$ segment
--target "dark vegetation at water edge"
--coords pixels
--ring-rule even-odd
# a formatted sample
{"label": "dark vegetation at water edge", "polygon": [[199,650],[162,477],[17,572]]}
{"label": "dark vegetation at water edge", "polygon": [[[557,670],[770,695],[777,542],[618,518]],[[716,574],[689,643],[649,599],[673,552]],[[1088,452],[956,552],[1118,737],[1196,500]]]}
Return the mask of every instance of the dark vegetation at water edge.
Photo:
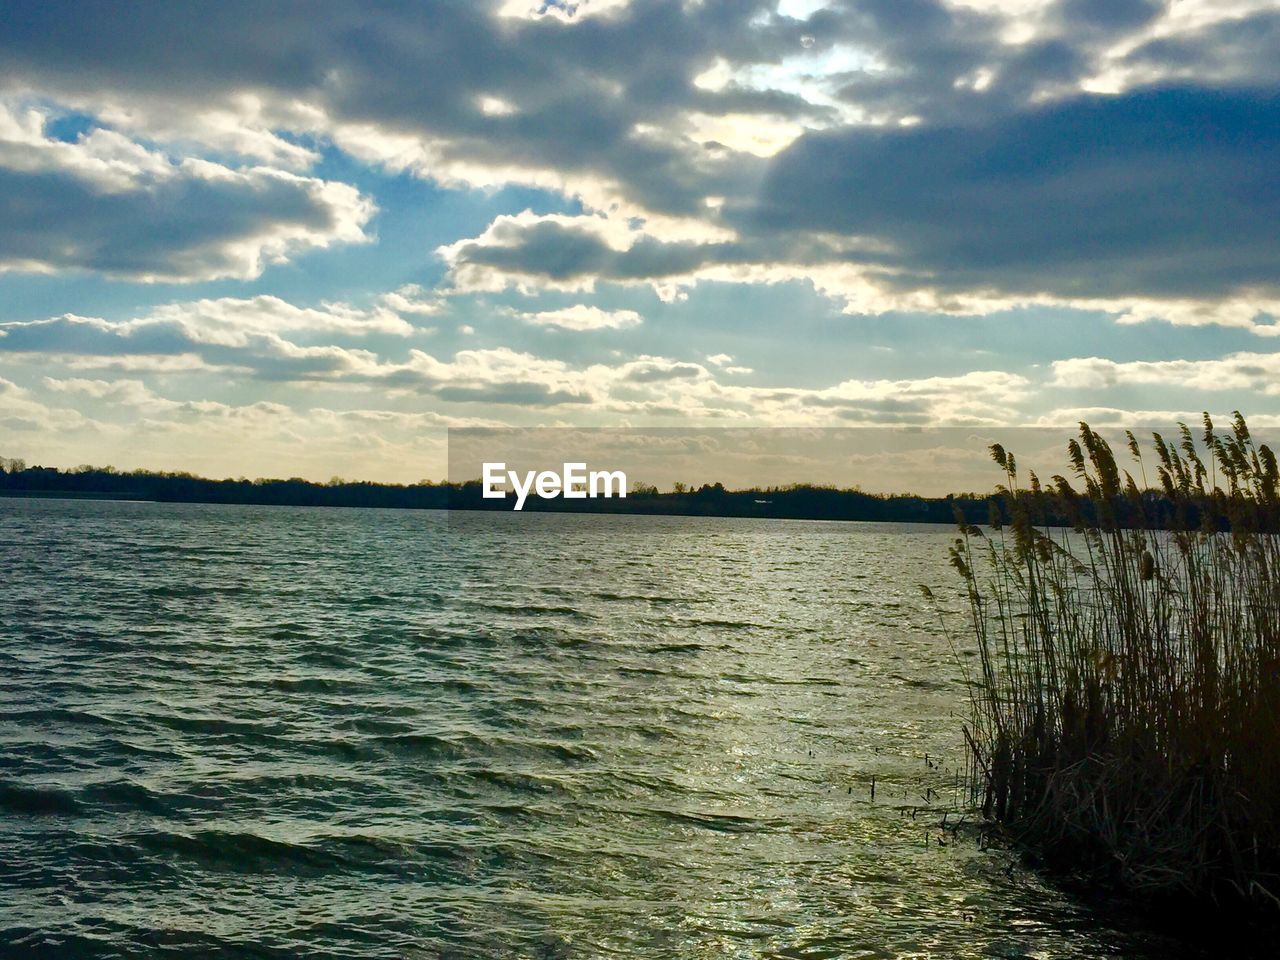
{"label": "dark vegetation at water edge", "polygon": [[[1184,424],[1175,442],[1153,436],[1155,474],[1170,515],[1150,515],[1143,456],[1132,434],[1127,440],[1137,479],[1119,466],[1108,444],[1085,424],[1068,448],[1076,482],[1057,475],[1045,486],[1033,475],[1021,486],[1014,456],[996,445],[991,452],[1007,476],[1000,493],[1007,522],[982,530],[965,521],[951,557],[968,590],[969,643],[977,641],[971,669],[972,715],[967,727],[976,797],[984,812],[1049,864],[1126,891],[1160,907],[1194,900],[1198,917],[1209,904],[1273,925],[1280,924],[1280,482],[1275,453],[1254,441],[1238,413],[1229,432],[1218,434],[1206,414],[1199,443]],[[1075,521],[1069,530],[1046,523],[1064,513]]]}
{"label": "dark vegetation at water edge", "polygon": [[[459,483],[425,481],[410,485],[334,479],[324,484],[301,479],[208,479],[184,472],[120,471],[110,467],[84,466],[71,470],[26,465],[22,460],[0,458],[0,497],[64,497],[172,502],[379,508],[511,511],[516,498],[483,499],[479,480]],[[693,488],[678,483],[670,492],[649,485],[632,488],[626,498],[546,499],[530,496],[524,503],[523,512],[560,512],[900,522],[953,523],[958,517],[968,524],[1011,521],[1010,504],[1003,495],[965,493],[933,498],[904,494],[872,494],[860,490],[808,484],[731,490],[719,483]],[[1118,497],[1106,508],[1119,525],[1166,527],[1186,517],[1199,524],[1202,509],[1218,525],[1226,525],[1227,516],[1194,496],[1176,501],[1158,490],[1141,493],[1136,508],[1130,499]],[[1043,521],[1054,526],[1072,526],[1079,511],[1092,523],[1097,506],[1088,499],[1068,506],[1051,498],[1041,498]]]}
{"label": "dark vegetation at water edge", "polygon": [[[479,482],[399,484],[339,481],[317,483],[299,479],[207,479],[189,474],[140,471],[122,472],[109,468],[86,467],[65,471],[0,458],[0,496],[65,496],[158,501],[317,506],[510,511],[515,499],[483,499]],[[693,489],[678,484],[672,492],[660,492],[653,486],[630,490],[626,498],[572,500],[528,498],[524,512],[568,512],[952,523],[957,510],[973,522],[986,521],[993,498],[974,494],[932,499],[908,495],[877,495],[854,490],[807,485],[727,491],[720,483]]]}

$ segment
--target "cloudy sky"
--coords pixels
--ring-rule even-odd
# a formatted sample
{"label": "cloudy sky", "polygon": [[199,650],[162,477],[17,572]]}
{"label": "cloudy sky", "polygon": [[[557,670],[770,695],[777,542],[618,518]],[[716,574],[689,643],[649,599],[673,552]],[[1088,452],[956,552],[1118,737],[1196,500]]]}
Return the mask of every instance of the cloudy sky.
{"label": "cloudy sky", "polygon": [[1143,424],[1242,408],[1257,427],[1280,422],[1280,3],[1250,0],[667,0],[149,3],[15,0],[0,7],[0,454],[66,467],[85,462],[227,474],[412,480],[444,474],[445,427],[482,425],[807,426],[951,426]]}

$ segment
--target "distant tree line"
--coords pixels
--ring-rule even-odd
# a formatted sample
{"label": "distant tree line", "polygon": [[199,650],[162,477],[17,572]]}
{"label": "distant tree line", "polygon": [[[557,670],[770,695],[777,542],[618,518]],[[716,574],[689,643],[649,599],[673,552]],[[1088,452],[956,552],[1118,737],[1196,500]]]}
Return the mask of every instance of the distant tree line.
{"label": "distant tree line", "polygon": [[[460,483],[422,481],[410,485],[333,479],[323,484],[303,479],[209,479],[186,472],[119,471],[114,468],[83,466],[70,470],[27,465],[21,460],[0,457],[0,497],[55,497],[239,504],[510,511],[515,499],[483,499],[479,480]],[[524,512],[557,512],[744,517],[831,520],[982,524],[1008,519],[1003,500],[995,494],[964,493],[932,498],[903,494],[873,494],[854,488],[807,484],[728,490],[720,483],[693,486],[678,482],[669,493],[651,485],[635,484],[626,498],[596,499],[527,499]],[[1158,492],[1146,493],[1145,517],[1170,518],[1167,498]],[[1050,518],[1051,524],[1074,525],[1078,519],[1064,515]],[[1120,523],[1125,524],[1124,505],[1120,505]]]}
{"label": "distant tree line", "polygon": [[[479,480],[460,483],[423,481],[412,484],[379,483],[333,479],[323,484],[303,479],[209,479],[186,472],[119,471],[111,467],[82,466],[71,470],[26,465],[22,460],[0,458],[0,496],[77,497],[176,502],[424,509],[511,510],[512,500],[484,499]],[[669,493],[650,485],[635,485],[624,499],[528,499],[524,511],[764,517],[803,519],[870,520],[954,523],[957,511],[970,522],[985,522],[995,497],[976,494],[931,498],[903,494],[877,495],[858,490],[805,484],[728,491],[720,482],[696,487],[680,483]]]}

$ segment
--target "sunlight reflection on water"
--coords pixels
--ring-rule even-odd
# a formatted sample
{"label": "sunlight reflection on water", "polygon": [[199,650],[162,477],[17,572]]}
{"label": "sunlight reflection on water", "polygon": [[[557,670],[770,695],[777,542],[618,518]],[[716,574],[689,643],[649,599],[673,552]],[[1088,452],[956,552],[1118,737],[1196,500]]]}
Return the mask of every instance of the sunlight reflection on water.
{"label": "sunlight reflection on water", "polygon": [[1169,956],[1169,946],[1114,928],[997,854],[940,833],[938,807],[952,800],[964,692],[957,667],[915,587],[924,581],[951,604],[959,591],[945,565],[950,528],[750,520],[403,512],[54,501],[0,501],[0,548],[8,578],[0,603],[0,947],[34,956],[131,956],[150,951],[200,957],[794,957]]}

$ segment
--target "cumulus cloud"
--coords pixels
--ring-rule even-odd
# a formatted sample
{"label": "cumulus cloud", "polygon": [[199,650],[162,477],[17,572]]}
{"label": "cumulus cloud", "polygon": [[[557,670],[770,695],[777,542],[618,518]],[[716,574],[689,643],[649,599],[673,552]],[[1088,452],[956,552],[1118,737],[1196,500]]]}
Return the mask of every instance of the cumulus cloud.
{"label": "cumulus cloud", "polygon": [[1029,382],[1021,376],[986,370],[952,377],[844,381],[827,388],[759,387],[725,379],[750,372],[725,354],[704,362],[648,354],[583,365],[505,347],[460,350],[446,357],[411,348],[403,360],[352,347],[296,345],[269,324],[254,327],[204,323],[211,309],[199,305],[189,312],[172,308],[138,320],[118,322],[69,315],[48,320],[0,324],[0,354],[66,369],[71,375],[45,377],[46,390],[62,395],[91,398],[107,405],[155,412],[162,408],[150,383],[136,377],[107,378],[106,371],[223,371],[248,379],[305,387],[330,387],[404,397],[428,396],[443,404],[491,405],[523,416],[536,411],[585,411],[592,415],[665,418],[676,422],[869,423],[992,422],[1028,396]]}
{"label": "cumulus cloud", "polygon": [[[971,371],[955,376],[940,376],[898,380],[849,380],[820,391],[772,391],[772,397],[800,406],[831,409],[842,419],[854,423],[941,424],[974,424],[1008,422],[1010,410],[1019,406],[1029,398],[1032,386],[1027,377],[1001,371]],[[752,389],[752,393],[770,398],[770,391]]]}
{"label": "cumulus cloud", "polygon": [[209,342],[238,342],[244,335],[255,333],[311,332],[362,335],[377,333],[403,336],[413,332],[415,328],[399,316],[399,312],[422,313],[422,305],[407,301],[401,293],[384,295],[379,305],[369,309],[360,309],[344,303],[325,303],[317,308],[299,307],[277,297],[264,295],[246,299],[231,298],[205,299],[171,304],[157,308],[138,323],[175,324]]}
{"label": "cumulus cloud", "polygon": [[1240,352],[1222,358],[1205,360],[1117,361],[1095,357],[1055,361],[1052,366],[1052,385],[1077,388],[1105,388],[1120,385],[1174,386],[1203,391],[1249,391],[1268,396],[1280,396],[1280,352],[1271,354]]}
{"label": "cumulus cloud", "polygon": [[[1056,407],[1035,418],[1034,426],[1072,429],[1082,421],[1099,428],[1126,429],[1140,434],[1148,430],[1166,435],[1170,434],[1174,425],[1180,423],[1199,425],[1205,410],[1203,406],[1182,408],[1136,409],[1101,406]],[[1273,430],[1280,426],[1280,415],[1255,413],[1248,416],[1250,430]],[[1219,406],[1207,411],[1215,423],[1222,425],[1230,421],[1235,412],[1230,406]]]}
{"label": "cumulus cloud", "polygon": [[[1109,4],[1069,0],[1017,9],[927,0],[846,0],[792,18],[767,0],[730,4],[653,1],[589,5],[393,3],[371,10],[337,2],[264,12],[235,2],[201,12],[201,48],[177,63],[166,53],[184,41],[182,17],[162,17],[144,6],[131,12],[129,37],[103,42],[119,33],[92,11],[46,3],[5,33],[0,81],[21,89],[39,88],[126,128],[160,139],[194,141],[203,133],[210,145],[286,166],[305,163],[311,154],[283,133],[328,136],[354,155],[445,182],[481,185],[519,181],[582,196],[601,209],[617,203],[658,215],[704,220],[709,198],[748,194],[761,168],[760,159],[807,127],[916,118],[933,123],[1005,113],[1056,92],[1071,92],[1109,66],[1119,47],[1166,35],[1181,39],[1206,28],[1203,21],[1184,23],[1148,0]],[[534,17],[511,12],[536,6]]]}
{"label": "cumulus cloud", "polygon": [[422,286],[417,284],[406,284],[391,292],[382,295],[379,299],[380,303],[396,313],[426,316],[437,314],[443,310],[445,305],[443,299],[429,296]]}
{"label": "cumulus cloud", "polygon": [[0,270],[54,271],[74,268],[142,282],[256,278],[267,265],[303,250],[368,239],[363,229],[375,207],[350,186],[263,167],[237,169],[194,157],[175,161],[111,131],[98,129],[67,143],[45,134],[46,115],[34,110],[16,111],[0,104],[0,202],[6,215],[0,220]]}
{"label": "cumulus cloud", "polygon": [[77,441],[83,440],[98,429],[96,423],[76,410],[64,407],[51,407],[40,400],[32,391],[0,376],[0,439],[8,439],[26,449],[34,438],[48,434],[56,434],[68,436]]}
{"label": "cumulus cloud", "polygon": [[700,279],[761,283],[806,279],[856,313],[904,311],[970,314],[1030,305],[1056,304],[1114,313],[1123,323],[1157,319],[1176,324],[1239,326],[1269,336],[1280,293],[1274,193],[1268,186],[1271,168],[1280,160],[1280,98],[1259,93],[1176,89],[1109,97],[1083,96],[976,126],[846,130],[806,136],[776,159],[758,195],[728,204],[719,233],[673,240],[616,217],[521,214],[497,218],[482,234],[439,248],[458,291],[591,291],[600,281],[621,285],[647,284],[669,300]]}
{"label": "cumulus cloud", "polygon": [[0,377],[0,450],[22,452],[27,461],[68,466],[85,462],[135,468],[195,470],[213,476],[225,475],[229,463],[248,476],[302,476],[323,481],[337,474],[411,482],[444,478],[446,454],[443,432],[446,427],[492,427],[500,424],[485,418],[376,407],[334,408],[316,405],[293,406],[270,401],[235,403],[175,400],[158,394],[136,381],[44,378],[40,389],[28,389]]}
{"label": "cumulus cloud", "polygon": [[273,332],[246,328],[210,327],[173,317],[148,318],[117,323],[97,318],[67,315],[46,320],[0,324],[0,353],[25,354],[51,358],[101,358],[109,364],[137,358],[165,358],[177,369],[226,369],[249,373],[263,379],[306,381],[358,374],[377,367],[377,356],[368,351],[334,346],[299,346]]}
{"label": "cumulus cloud", "polygon": [[[0,191],[38,196],[50,169],[79,189],[46,189],[46,222],[81,207],[88,223],[114,221],[126,242],[113,245],[14,228],[4,262],[47,270],[76,266],[149,279],[254,275],[275,257],[360,236],[369,210],[351,188],[300,175],[326,140],[360,159],[453,185],[531,184],[578,197],[614,224],[496,221],[486,234],[442,248],[457,289],[538,288],[583,291],[597,281],[652,284],[669,297],[700,278],[760,282],[807,276],[853,309],[982,309],[1011,297],[1217,299],[1247,286],[1271,285],[1265,174],[1274,162],[1275,103],[1248,87],[1273,82],[1274,10],[1254,2],[1048,0],[1042,3],[852,0],[795,8],[769,3],[493,3],[318,4],[263,10],[236,2],[201,11],[201,45],[177,62],[168,51],[186,47],[184,18],[137,5],[124,38],[107,13],[54,2],[38,5],[0,37],[0,90],[40,92],[110,126],[65,144],[16,121],[21,149],[43,157],[36,171],[23,159]],[[217,178],[194,161],[170,162],[139,142],[202,145],[272,167],[220,166]],[[175,218],[148,229],[129,216],[141,194]]]}
{"label": "cumulus cloud", "polygon": [[1280,65],[1275,55],[1280,36],[1280,17],[1273,3],[1262,0],[1258,2],[1224,2],[1212,5],[1192,3],[1174,4],[1169,22],[1117,54],[1111,66],[1111,75],[1123,83],[1180,82],[1208,82],[1217,85],[1273,85],[1280,80]]}
{"label": "cumulus cloud", "polygon": [[[119,322],[69,315],[48,320],[0,324],[0,354],[28,355],[49,362],[78,361],[81,368],[93,369],[92,359],[100,359],[105,365],[131,367],[130,361],[139,358],[179,358],[184,368],[232,371],[255,379],[294,383],[338,383],[430,394],[447,401],[548,406],[586,403],[595,397],[592,378],[583,376],[564,363],[505,348],[460,351],[450,360],[441,360],[421,350],[410,350],[407,361],[392,361],[368,350],[331,345],[301,346],[286,338],[256,313],[249,314],[250,324],[225,322],[237,312],[220,313],[196,305],[180,305],[137,320]],[[294,315],[279,311],[288,320]]]}
{"label": "cumulus cloud", "polygon": [[579,292],[593,290],[597,281],[652,283],[687,274],[698,265],[696,258],[704,245],[692,241],[667,244],[620,218],[600,216],[537,215],[527,210],[519,214],[498,216],[479,236],[441,246],[436,252],[446,264],[455,292],[491,292],[513,287],[527,293],[549,290]]}
{"label": "cumulus cloud", "polygon": [[1251,296],[1240,295],[1217,301],[1202,301],[1191,299],[1160,301],[1146,301],[1139,299],[1128,302],[1098,303],[1101,308],[1118,314],[1115,322],[1126,325],[1154,322],[1164,322],[1172,325],[1193,327],[1216,326],[1242,329],[1258,336],[1268,337],[1280,335],[1280,325],[1276,322],[1280,314],[1280,300],[1268,293],[1257,293]]}
{"label": "cumulus cloud", "polygon": [[503,347],[460,351],[450,360],[441,360],[423,351],[412,350],[408,363],[398,365],[389,365],[374,373],[377,380],[387,385],[431,393],[446,401],[491,403],[513,405],[551,406],[588,403],[594,398],[589,384],[566,363]]}
{"label": "cumulus cloud", "polygon": [[616,329],[623,329],[640,325],[644,321],[639,313],[633,310],[605,310],[594,306],[579,304],[573,306],[552,310],[519,314],[521,319],[531,324],[574,331],[584,331]]}
{"label": "cumulus cloud", "polygon": [[1076,99],[980,126],[811,134],[778,158],[756,207],[740,214],[768,230],[821,232],[880,239],[887,251],[875,260],[887,286],[1079,298],[1220,298],[1276,284],[1277,235],[1272,227],[1280,210],[1269,184],[1280,153],[1280,97],[1245,92],[1221,93],[1184,89]]}
{"label": "cumulus cloud", "polygon": [[[445,280],[303,307],[253,290],[231,297],[225,287],[117,320],[72,315],[0,325],[0,355],[42,367],[44,414],[22,386],[3,394],[14,422],[78,424],[83,432],[114,429],[73,407],[119,409],[178,433],[184,417],[287,442],[379,412],[295,420],[281,403],[165,405],[163,379],[216,374],[286,395],[375,393],[400,403],[524,417],[818,424],[995,424],[1019,418],[1050,389],[1230,390],[1274,396],[1275,366],[1262,352],[1191,361],[1070,358],[1045,369],[920,372],[822,383],[770,369],[758,387],[734,358],[759,346],[704,338],[686,355],[614,290],[605,309],[585,295],[603,286],[649,288],[671,303],[702,281],[765,285],[803,279],[851,313],[979,314],[1021,306],[1059,305],[1106,312],[1123,324],[1155,323],[1274,337],[1280,312],[1274,176],[1280,150],[1275,4],[1252,0],[840,0],[812,3],[605,0],[543,4],[514,0],[266,5],[239,0],[176,11],[143,2],[95,6],[52,0],[27,6],[0,36],[0,270],[85,271],[131,282],[245,280],[303,252],[371,240],[372,200],[328,172],[365,164],[451,188],[526,185],[564,195],[523,214],[495,204],[437,248]],[[516,329],[512,345],[495,344],[486,325],[456,327],[476,349],[411,350],[427,319],[453,309],[449,296],[572,293],[571,307],[497,307],[531,325],[573,332],[632,330],[617,343],[647,339],[633,354],[590,353],[609,336],[543,337]],[[372,431],[369,449],[403,451],[404,436]],[[519,346],[532,341],[563,351],[547,357]]]}
{"label": "cumulus cloud", "polygon": [[659,357],[643,357],[622,365],[619,372],[623,380],[638,383],[651,383],[678,380],[696,380],[708,377],[708,371],[701,364],[674,361]]}
{"label": "cumulus cloud", "polygon": [[[667,142],[643,135],[644,124],[659,125],[684,112],[756,114],[785,118],[823,113],[800,97],[735,89],[713,92],[692,85],[692,78],[722,52],[739,59],[772,61],[798,47],[799,25],[770,16],[768,3],[694,4],[660,0],[617,6],[606,15],[590,16],[576,4],[573,16],[504,17],[495,3],[394,3],[370,9],[340,2],[271,10],[234,2],[200,12],[200,50],[187,49],[185,17],[160,16],[148,6],[99,12],[55,3],[33,9],[0,38],[0,84],[44,92],[148,135],[199,136],[196,124],[177,131],[156,104],[169,104],[168,116],[192,112],[207,117],[211,145],[278,157],[289,153],[279,132],[327,136],[354,155],[445,182],[535,184],[682,217],[702,209],[706,185],[718,173],[735,178],[733,164],[716,161],[691,135]],[[248,132],[237,145],[227,130],[237,123]],[[115,20],[127,15],[131,28],[123,38]],[[188,51],[179,65],[168,53],[177,47]]]}
{"label": "cumulus cloud", "polygon": [[321,380],[367,375],[379,369],[380,359],[370,350],[334,344],[300,345],[292,337],[357,339],[376,335],[405,337],[420,331],[391,307],[393,303],[411,314],[423,312],[421,303],[407,301],[403,289],[377,298],[372,306],[362,308],[339,302],[326,302],[314,307],[302,307],[273,296],[205,299],[175,302],[157,307],[139,317],[119,322],[71,314],[43,320],[0,323],[0,353],[22,354],[53,358],[72,369],[96,369],[158,374],[217,369],[233,370],[271,380]]}
{"label": "cumulus cloud", "polygon": [[152,407],[166,403],[140,380],[130,379],[110,381],[98,379],[76,378],[59,378],[43,377],[42,382],[45,389],[53,392],[85,397],[97,401],[131,407]]}
{"label": "cumulus cloud", "polygon": [[[833,258],[832,245],[821,239],[787,238],[782,241],[740,240],[722,228],[696,236],[673,239],[623,218],[594,215],[539,215],[526,211],[496,218],[482,234],[442,246],[436,251],[446,265],[453,292],[490,292],[513,288],[529,295],[545,291],[580,292],[593,291],[599,281],[626,286],[648,285],[664,300],[680,299],[684,288],[703,278],[768,282],[800,276],[813,277],[813,269]],[[856,245],[848,242],[841,245],[846,251]]]}
{"label": "cumulus cloud", "polygon": [[734,365],[732,355],[724,353],[709,355],[706,358],[707,362],[721,369],[724,373],[736,375],[754,373],[753,369],[749,367],[741,365]]}

